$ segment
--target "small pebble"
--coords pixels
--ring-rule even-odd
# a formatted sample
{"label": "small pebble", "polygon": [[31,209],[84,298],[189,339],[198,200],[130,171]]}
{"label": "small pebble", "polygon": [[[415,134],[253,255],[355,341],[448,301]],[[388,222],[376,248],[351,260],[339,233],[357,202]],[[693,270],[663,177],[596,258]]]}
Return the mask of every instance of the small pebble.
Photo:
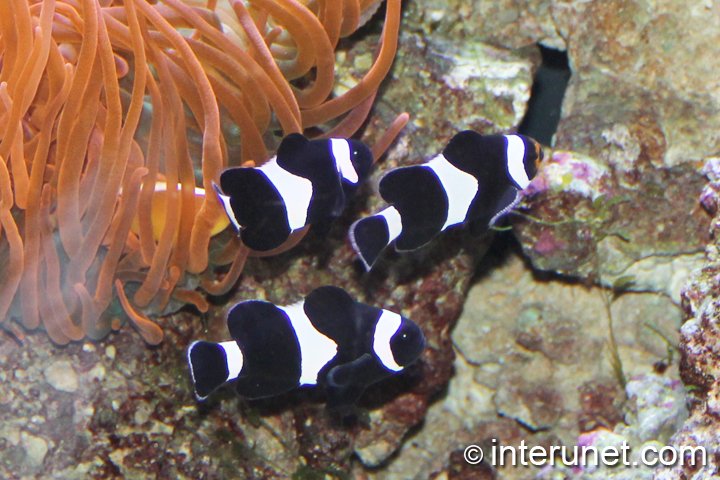
{"label": "small pebble", "polygon": [[111,345],[110,345],[106,347],[105,352],[106,357],[110,360],[114,360],[116,354],[116,350],[115,346]]}
{"label": "small pebble", "polygon": [[106,369],[101,363],[97,363],[97,364],[85,374],[89,381],[91,382],[95,380],[102,381],[106,373]]}
{"label": "small pebble", "polygon": [[354,68],[358,70],[363,71],[370,69],[373,63],[373,58],[372,54],[365,54],[363,55],[359,55],[355,57],[354,64]]}
{"label": "small pebble", "polygon": [[41,425],[45,423],[46,419],[42,416],[38,415],[35,415],[30,418],[31,423],[38,425]]}
{"label": "small pebble", "polygon": [[46,379],[55,389],[68,392],[73,392],[77,390],[79,386],[78,376],[71,363],[66,360],[61,360],[52,364],[45,369],[44,374]]}
{"label": "small pebble", "polygon": [[145,407],[141,405],[136,411],[134,415],[134,419],[136,424],[141,425],[145,423],[149,420],[150,414],[150,413]]}
{"label": "small pebble", "polygon": [[27,454],[25,461],[32,466],[39,466],[43,464],[46,455],[49,449],[47,441],[42,438],[31,435],[22,431],[20,441],[21,445]]}

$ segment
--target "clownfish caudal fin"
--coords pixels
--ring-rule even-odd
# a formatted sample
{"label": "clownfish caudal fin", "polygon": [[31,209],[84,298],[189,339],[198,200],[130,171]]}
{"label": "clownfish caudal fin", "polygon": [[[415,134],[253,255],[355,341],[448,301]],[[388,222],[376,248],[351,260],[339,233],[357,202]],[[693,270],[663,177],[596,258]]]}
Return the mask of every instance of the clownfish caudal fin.
{"label": "clownfish caudal fin", "polygon": [[217,343],[203,341],[194,341],[188,349],[188,361],[195,390],[196,396],[199,400],[205,399],[215,390],[226,382],[237,378],[243,366],[243,355],[236,341]]}
{"label": "clownfish caudal fin", "polygon": [[367,271],[369,271],[384,249],[402,233],[402,220],[399,212],[394,207],[390,207],[377,214],[356,221],[350,228],[349,235],[352,246],[362,261]]}

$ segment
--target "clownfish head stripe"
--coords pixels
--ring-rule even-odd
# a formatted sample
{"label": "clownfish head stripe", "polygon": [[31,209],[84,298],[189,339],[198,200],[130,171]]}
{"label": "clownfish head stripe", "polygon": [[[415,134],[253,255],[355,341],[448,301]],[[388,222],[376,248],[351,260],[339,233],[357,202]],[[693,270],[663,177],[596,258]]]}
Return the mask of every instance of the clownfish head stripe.
{"label": "clownfish head stripe", "polygon": [[335,159],[338,170],[341,176],[353,184],[357,184],[359,182],[359,178],[351,159],[350,144],[348,140],[340,138],[330,138],[332,153]]}
{"label": "clownfish head stripe", "polygon": [[375,327],[375,331],[373,337],[373,347],[375,352],[385,367],[393,371],[401,371],[402,367],[398,365],[393,355],[390,343],[391,338],[394,336],[400,327],[402,321],[400,315],[386,310],[384,310],[380,316]]}
{"label": "clownfish head stripe", "polygon": [[507,164],[510,175],[520,190],[524,190],[529,185],[530,180],[526,171],[525,160],[526,152],[524,140],[517,135],[505,135],[507,142]]}

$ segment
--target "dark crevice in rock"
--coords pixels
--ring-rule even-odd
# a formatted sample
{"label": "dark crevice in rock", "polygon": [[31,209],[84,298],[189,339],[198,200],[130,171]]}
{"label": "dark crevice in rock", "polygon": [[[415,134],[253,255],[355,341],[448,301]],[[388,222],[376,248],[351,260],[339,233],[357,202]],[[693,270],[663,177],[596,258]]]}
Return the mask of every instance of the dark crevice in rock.
{"label": "dark crevice in rock", "polygon": [[543,145],[550,145],[560,119],[563,98],[571,75],[567,52],[549,48],[539,45],[542,57],[542,63],[535,74],[527,111],[518,129],[518,133],[524,134],[534,138]]}

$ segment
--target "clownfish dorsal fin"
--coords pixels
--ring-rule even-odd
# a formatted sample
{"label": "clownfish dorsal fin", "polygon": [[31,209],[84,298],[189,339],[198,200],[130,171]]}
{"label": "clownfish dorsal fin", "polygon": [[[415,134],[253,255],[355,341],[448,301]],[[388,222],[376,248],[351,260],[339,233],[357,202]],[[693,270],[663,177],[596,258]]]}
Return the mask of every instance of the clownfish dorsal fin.
{"label": "clownfish dorsal fin", "polygon": [[316,330],[334,341],[339,345],[346,345],[355,335],[355,301],[343,288],[332,286],[324,286],[316,289],[306,296],[303,308]]}
{"label": "clownfish dorsal fin", "polygon": [[292,159],[296,158],[298,152],[300,152],[306,147],[310,140],[300,133],[292,133],[284,137],[276,153],[277,158],[283,163],[292,161]]}

